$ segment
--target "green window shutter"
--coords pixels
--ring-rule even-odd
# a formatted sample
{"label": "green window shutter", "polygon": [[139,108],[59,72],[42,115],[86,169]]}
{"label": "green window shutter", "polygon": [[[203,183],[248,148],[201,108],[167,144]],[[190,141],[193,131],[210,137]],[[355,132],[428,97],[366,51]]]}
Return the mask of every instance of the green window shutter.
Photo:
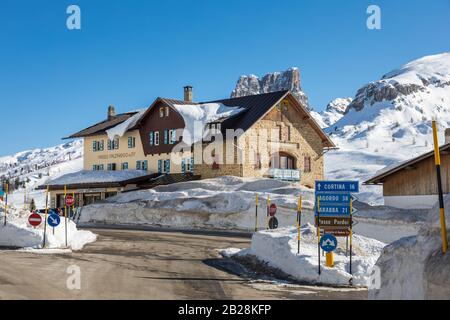
{"label": "green window shutter", "polygon": [[108,150],[112,150],[112,142],[109,138],[108,141],[108,145],[107,146]]}
{"label": "green window shutter", "polygon": [[164,144],[168,144],[169,143],[168,138],[169,140],[168,133],[168,129],[164,129]]}
{"label": "green window shutter", "polygon": [[148,169],[148,162],[146,159],[144,162],[143,160],[142,170],[147,171]]}
{"label": "green window shutter", "polygon": [[158,173],[162,173],[162,160],[158,160]]}
{"label": "green window shutter", "polygon": [[150,131],[149,136],[149,142],[150,146],[153,146],[154,144],[154,132],[152,131]]}
{"label": "green window shutter", "polygon": [[97,141],[93,141],[92,148],[95,153],[97,150]]}
{"label": "green window shutter", "polygon": [[181,165],[181,169],[183,174],[185,173],[186,169],[185,159],[182,159]]}
{"label": "green window shutter", "polygon": [[139,161],[136,161],[136,170],[141,170],[141,161],[137,160]]}

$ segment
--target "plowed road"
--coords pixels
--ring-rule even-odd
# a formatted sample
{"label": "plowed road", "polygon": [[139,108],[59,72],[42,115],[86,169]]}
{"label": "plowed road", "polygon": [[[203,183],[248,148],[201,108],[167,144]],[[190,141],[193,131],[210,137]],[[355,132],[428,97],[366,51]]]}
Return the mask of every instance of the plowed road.
{"label": "plowed road", "polygon": [[[364,299],[367,295],[366,290],[348,290],[294,285],[290,286],[274,285],[268,282],[248,280],[215,267],[219,259],[216,249],[231,247],[249,247],[250,239],[236,236],[212,234],[199,234],[176,232],[94,229],[94,233],[98,234],[98,241],[87,246],[81,252],[54,253],[48,254],[0,249],[0,299],[319,299]],[[81,288],[73,290],[67,289],[68,268],[74,265],[79,267]]]}

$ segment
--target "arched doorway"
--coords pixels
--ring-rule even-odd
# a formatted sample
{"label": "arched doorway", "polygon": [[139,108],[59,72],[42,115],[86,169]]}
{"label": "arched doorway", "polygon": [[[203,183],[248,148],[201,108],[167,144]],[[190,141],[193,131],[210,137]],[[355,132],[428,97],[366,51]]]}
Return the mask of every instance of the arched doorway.
{"label": "arched doorway", "polygon": [[295,170],[296,168],[296,158],[289,154],[285,152],[280,152],[273,154],[271,157],[270,164],[270,168],[273,169],[284,169]]}
{"label": "arched doorway", "polygon": [[279,152],[271,155],[270,162],[269,173],[269,177],[280,180],[295,181],[300,181],[300,170],[297,169],[297,159],[292,155],[288,153],[284,152]]}

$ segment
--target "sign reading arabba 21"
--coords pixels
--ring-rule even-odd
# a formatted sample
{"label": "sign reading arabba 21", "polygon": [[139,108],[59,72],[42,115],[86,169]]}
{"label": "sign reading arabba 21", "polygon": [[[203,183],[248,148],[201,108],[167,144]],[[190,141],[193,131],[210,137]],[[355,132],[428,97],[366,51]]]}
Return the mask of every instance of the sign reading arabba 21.
{"label": "sign reading arabba 21", "polygon": [[358,181],[316,181],[315,186],[316,193],[317,192],[337,192],[354,193],[358,193],[359,191],[359,185]]}

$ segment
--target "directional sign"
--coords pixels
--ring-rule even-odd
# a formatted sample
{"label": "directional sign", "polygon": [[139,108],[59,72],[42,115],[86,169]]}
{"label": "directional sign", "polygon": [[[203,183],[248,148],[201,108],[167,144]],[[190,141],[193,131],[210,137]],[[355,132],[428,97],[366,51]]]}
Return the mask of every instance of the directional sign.
{"label": "directional sign", "polygon": [[73,196],[71,195],[67,195],[66,198],[66,205],[70,207],[74,205],[75,201]]}
{"label": "directional sign", "polygon": [[321,229],[321,235],[328,234],[330,234],[336,237],[346,237],[350,236],[350,231],[347,227],[347,229],[341,229],[334,228],[330,229]]}
{"label": "directional sign", "polygon": [[50,214],[47,219],[48,223],[51,227],[56,227],[60,224],[61,220],[59,216],[55,214]]}
{"label": "directional sign", "polygon": [[277,208],[276,203],[275,205],[274,203],[270,205],[269,210],[269,215],[273,217],[276,213],[277,212]]}
{"label": "directional sign", "polygon": [[318,208],[316,204],[316,214],[320,212],[320,216],[340,216],[344,217],[346,216],[350,217],[350,206],[348,205],[332,205],[334,204],[328,205],[329,204],[324,205],[320,204]]}
{"label": "directional sign", "polygon": [[325,204],[330,203],[337,204],[335,203],[345,204],[349,205],[352,198],[354,199],[355,198],[351,195],[347,193],[335,193],[317,192],[316,195],[316,201],[319,200],[321,204]]}
{"label": "directional sign", "polygon": [[29,216],[28,221],[31,226],[35,227],[39,226],[42,222],[42,218],[39,214],[35,213],[34,213]]}
{"label": "directional sign", "polygon": [[316,193],[317,192],[335,192],[358,193],[359,191],[359,182],[357,181],[316,181],[315,186]]}
{"label": "directional sign", "polygon": [[[351,220],[350,218],[330,217],[322,217],[321,215],[320,220],[320,224],[321,228],[325,228],[330,227],[338,229],[340,228],[344,229],[349,228],[351,224]],[[318,219],[316,216],[316,225],[318,225]]]}
{"label": "directional sign", "polygon": [[269,220],[269,228],[273,230],[273,229],[277,229],[278,227],[278,222],[277,218],[273,217],[272,216]]}
{"label": "directional sign", "polygon": [[337,247],[338,242],[336,237],[330,234],[326,234],[322,236],[320,240],[320,247],[326,252],[330,252],[334,251]]}

